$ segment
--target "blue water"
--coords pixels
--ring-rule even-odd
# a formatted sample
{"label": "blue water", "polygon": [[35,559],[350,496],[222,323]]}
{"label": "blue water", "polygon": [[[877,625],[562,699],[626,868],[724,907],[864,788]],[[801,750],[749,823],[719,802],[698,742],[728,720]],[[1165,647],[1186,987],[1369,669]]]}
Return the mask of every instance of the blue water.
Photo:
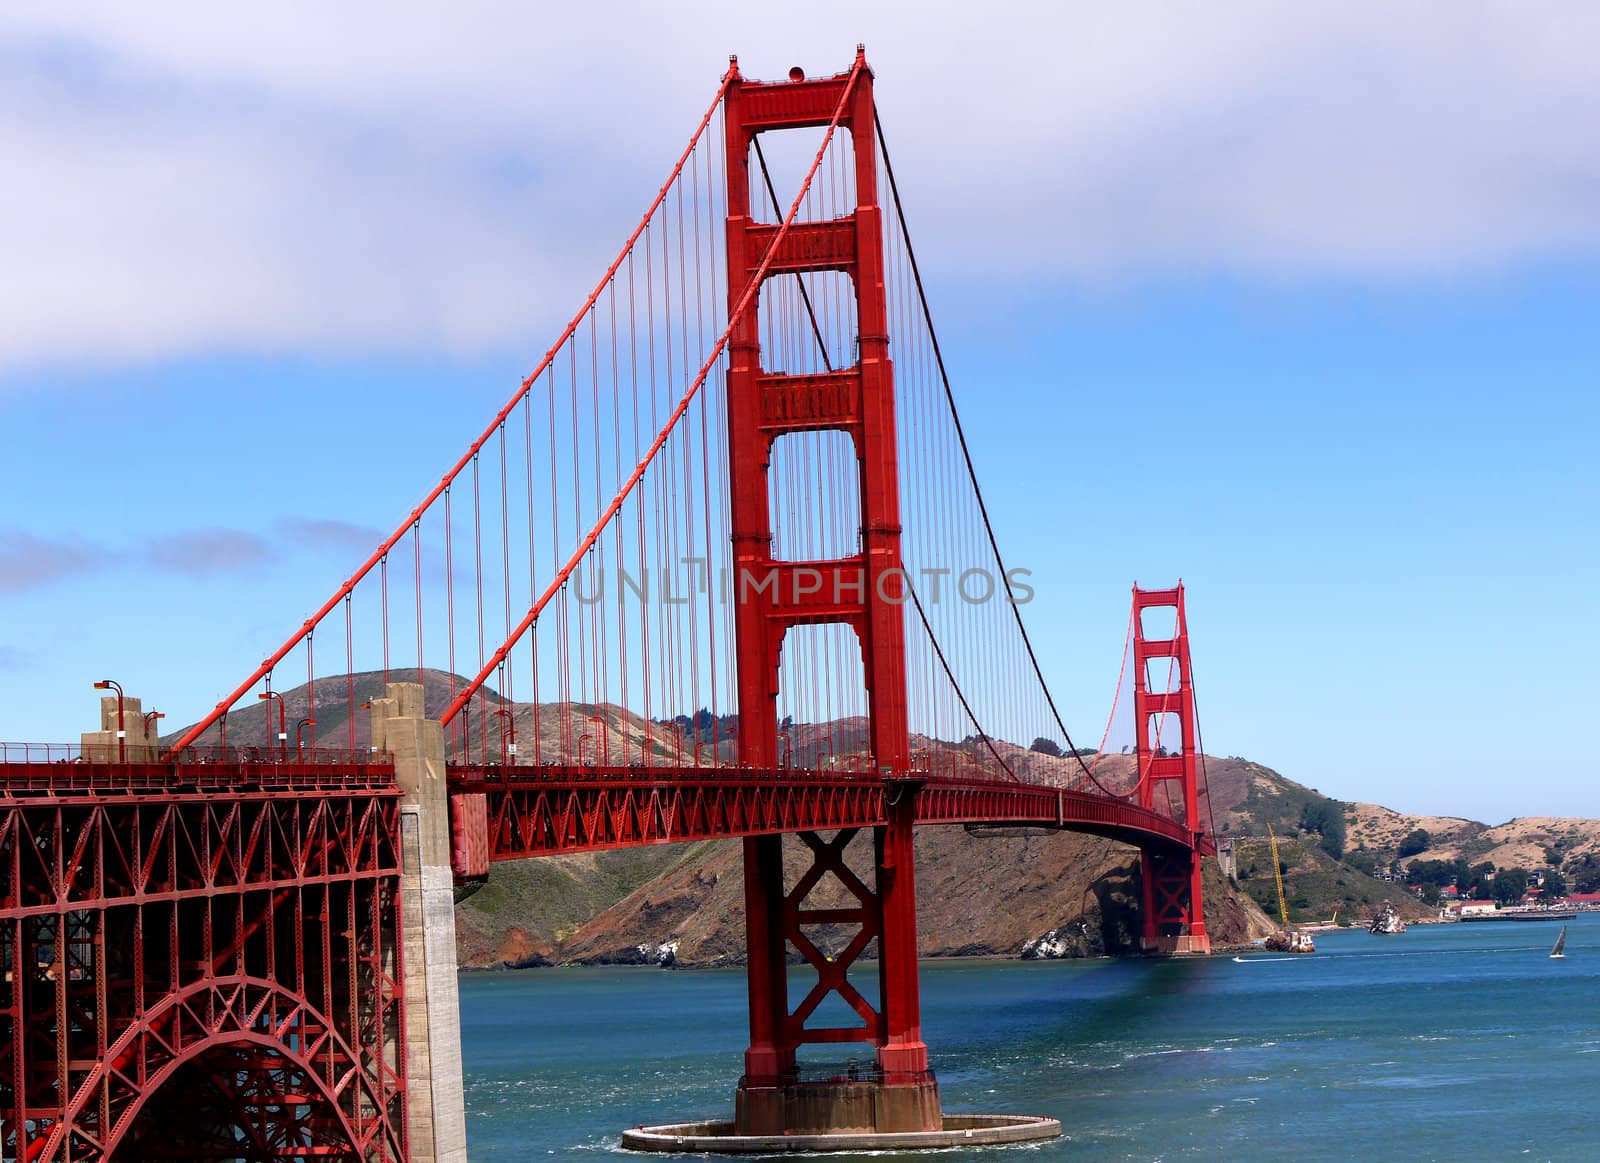
{"label": "blue water", "polygon": [[[1316,955],[1291,958],[1262,954],[1180,961],[1015,962],[985,960],[923,963],[923,1025],[947,1111],[1044,1113],[1062,1120],[1064,1138],[1039,1146],[941,1152],[940,1159],[1137,1160],[1177,1159],[1600,1160],[1600,914],[1572,923],[1563,960],[1547,957],[1560,926],[1553,923],[1423,926],[1389,938],[1353,931],[1319,934]],[[473,1161],[634,1157],[617,1146],[622,1127],[729,1115],[746,1035],[743,972],[642,969],[551,969],[464,976],[461,983],[470,1154]]]}

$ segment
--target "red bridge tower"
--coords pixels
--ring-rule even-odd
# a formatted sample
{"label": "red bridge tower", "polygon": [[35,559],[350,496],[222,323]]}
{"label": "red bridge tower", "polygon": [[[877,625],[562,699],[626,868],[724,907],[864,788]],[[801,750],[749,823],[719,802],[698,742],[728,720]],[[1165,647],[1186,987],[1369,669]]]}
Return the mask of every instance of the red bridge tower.
{"label": "red bridge tower", "polygon": [[[843,271],[853,282],[859,354],[854,366],[814,375],[775,374],[762,368],[757,294],[735,320],[727,375],[740,762],[758,769],[778,766],[777,705],[780,658],[787,630],[802,624],[843,624],[853,628],[862,652],[874,769],[901,786],[885,825],[874,828],[875,883],[868,887],[845,866],[842,852],[855,832],[799,834],[813,857],[812,867],[791,889],[785,886],[780,836],[744,840],[751,1039],[738,1096],[736,1130],[744,1135],[806,1130],[938,1130],[942,1126],[938,1094],[920,1031],[912,838],[917,782],[907,778],[909,756],[893,368],[889,347],[872,78],[859,52],[856,69],[832,78],[768,84],[745,82],[735,71],[725,97],[730,311],[738,312],[744,286],[763,260],[779,228],[753,221],[749,156],[757,133],[829,125],[834,119],[851,134],[856,209],[838,219],[793,223],[768,267],[768,279],[820,271]],[[822,431],[848,433],[860,466],[860,552],[828,561],[775,561],[768,486],[773,444],[782,434]],[[864,1042],[875,1046],[877,1071],[852,1082],[806,1082],[796,1072],[796,1050],[801,1044]],[[860,925],[856,938],[832,961],[815,948],[801,927],[821,923]],[[874,1007],[847,979],[848,969],[875,938],[879,953],[879,996]],[[818,983],[794,1010],[789,1007],[785,956],[790,944],[815,968]],[[802,907],[811,888],[827,874],[839,879],[860,904],[850,909],[809,910]],[[857,1026],[812,1028],[806,1021],[831,992],[861,1017]]]}
{"label": "red bridge tower", "polygon": [[[1193,836],[1193,846],[1178,853],[1151,847],[1141,849],[1143,940],[1145,950],[1178,953],[1210,953],[1210,944],[1203,913],[1202,852],[1206,848],[1199,814],[1197,728],[1182,582],[1172,590],[1133,590],[1136,749],[1139,774],[1139,805],[1153,809],[1159,785],[1178,784],[1182,801],[1183,819]],[[1173,609],[1173,636],[1165,639],[1145,638],[1144,614],[1148,609]],[[1153,660],[1170,660],[1167,669],[1170,678],[1159,691],[1149,690],[1148,663]],[[1175,717],[1180,729],[1175,739],[1170,724]],[[1159,718],[1162,725],[1153,729],[1152,720]]]}

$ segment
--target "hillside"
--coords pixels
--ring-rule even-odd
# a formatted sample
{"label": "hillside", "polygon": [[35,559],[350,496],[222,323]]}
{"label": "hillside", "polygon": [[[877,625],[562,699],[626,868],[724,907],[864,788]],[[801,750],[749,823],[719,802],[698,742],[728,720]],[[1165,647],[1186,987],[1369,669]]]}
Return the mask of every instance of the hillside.
{"label": "hillside", "polygon": [[[1438,911],[1419,902],[1400,884],[1378,879],[1328,855],[1315,844],[1299,837],[1279,839],[1279,858],[1283,866],[1284,893],[1290,924],[1335,920],[1348,924],[1366,924],[1385,900],[1390,901],[1405,920],[1433,919]],[[1277,887],[1272,872],[1272,855],[1268,836],[1237,837],[1232,843],[1236,869],[1236,882],[1270,917],[1278,917]]]}
{"label": "hillside", "polygon": [[[1428,830],[1431,846],[1418,858],[1488,859],[1503,867],[1537,867],[1557,856],[1569,866],[1600,863],[1600,822],[1526,818],[1493,827],[1449,816],[1410,816],[1368,804],[1340,804],[1257,763],[1238,757],[1205,757],[1208,794],[1202,804],[1238,876],[1227,886],[1216,866],[1208,867],[1208,926],[1217,945],[1246,943],[1267,933],[1278,908],[1265,830],[1279,835],[1291,921],[1339,917],[1358,924],[1387,898],[1413,919],[1429,915],[1400,885],[1362,872],[1394,863],[1400,841],[1419,827]],[[458,906],[458,956],[464,966],[653,961],[667,948],[678,964],[725,964],[743,957],[742,877],[737,843],[700,843],[572,856],[498,866],[488,884]],[[918,831],[919,942],[924,956],[1018,955],[1027,947],[1078,956],[1128,951],[1134,947],[1139,866],[1134,849],[1075,834],[974,833],[951,827]],[[521,759],[578,755],[628,764],[647,754],[658,763],[732,758],[717,722],[652,723],[611,705],[518,703],[487,690],[475,709],[474,747],[498,756],[502,742],[491,708],[510,711]],[[351,691],[358,703],[382,694],[383,675],[372,672],[329,678],[282,693],[290,724],[316,713],[319,746],[367,746],[366,715],[344,718]],[[835,724],[789,724],[784,737],[798,764],[836,762],[862,745],[866,722],[843,719]],[[228,743],[265,746],[275,737],[266,704],[252,703],[228,716]],[[464,679],[431,669],[423,674],[427,709],[439,713]],[[1096,761],[1096,777],[1113,789],[1132,785],[1134,758],[1108,754]],[[1048,779],[1072,762],[1002,745],[1009,758]],[[812,897],[826,907],[848,903],[837,885]],[[1304,823],[1328,830],[1330,814],[1342,820],[1342,846]],[[844,933],[822,933],[825,950],[843,944]],[[789,840],[786,859],[799,870],[798,841]],[[916,739],[920,749],[961,746]],[[221,728],[213,726],[201,742],[217,743]],[[851,852],[859,863],[866,842],[859,837]],[[399,671],[392,678],[415,681],[416,671]],[[1343,850],[1342,863],[1324,849]]]}
{"label": "hillside", "polygon": [[[1092,956],[1133,951],[1137,946],[1139,876],[1132,850],[1102,839],[1065,834],[971,834],[959,827],[923,828],[916,834],[919,944],[922,956],[1021,955],[1028,944],[1049,937],[1052,955]],[[629,894],[560,943],[559,960],[574,964],[654,961],[667,946],[678,964],[740,964],[744,955],[741,853],[737,842],[691,846],[675,867]],[[1241,945],[1265,934],[1271,927],[1252,905],[1224,891],[1219,877],[1212,877],[1207,916],[1216,943]],[[854,900],[831,877],[808,897],[809,908],[847,907]],[[819,948],[831,955],[840,951],[853,933],[847,926],[822,926],[814,936]],[[847,850],[847,865],[869,879],[870,839],[863,832]],[[800,842],[786,837],[785,860],[791,881],[806,868]]]}
{"label": "hillside", "polygon": [[1461,857],[1472,863],[1490,861],[1497,867],[1533,868],[1559,865],[1570,870],[1588,858],[1600,862],[1600,822],[1586,819],[1542,817],[1519,817],[1493,827],[1460,818],[1400,814],[1375,804],[1349,804],[1350,841],[1386,855],[1396,852],[1400,840],[1418,828],[1429,833],[1429,846],[1414,855],[1419,860],[1453,860]]}

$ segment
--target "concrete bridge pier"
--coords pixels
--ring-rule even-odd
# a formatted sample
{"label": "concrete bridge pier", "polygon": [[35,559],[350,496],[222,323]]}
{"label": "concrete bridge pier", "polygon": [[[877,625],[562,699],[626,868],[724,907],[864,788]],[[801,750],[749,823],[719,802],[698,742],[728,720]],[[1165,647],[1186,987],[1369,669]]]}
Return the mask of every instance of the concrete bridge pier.
{"label": "concrete bridge pier", "polygon": [[425,718],[423,686],[413,683],[389,683],[384,697],[372,701],[371,736],[374,748],[392,753],[401,791],[401,906],[407,1130],[410,1163],[467,1163],[454,914],[454,885],[443,729],[439,722]]}

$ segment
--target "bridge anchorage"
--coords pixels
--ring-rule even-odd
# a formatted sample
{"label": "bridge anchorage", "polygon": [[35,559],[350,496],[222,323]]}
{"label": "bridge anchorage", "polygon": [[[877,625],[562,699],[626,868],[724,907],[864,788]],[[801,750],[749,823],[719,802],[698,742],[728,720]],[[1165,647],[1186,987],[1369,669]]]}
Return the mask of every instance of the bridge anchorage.
{"label": "bridge anchorage", "polygon": [[[743,843],[750,1033],[731,1118],[625,1131],[623,1145],[647,1151],[752,1152],[971,1145],[1057,1136],[1053,1118],[946,1114],[920,1025],[914,829],[937,824],[1066,829],[1120,840],[1141,850],[1144,949],[1161,955],[1209,952],[1199,868],[1210,853],[1183,588],[1133,592],[1134,760],[1086,761],[1067,734],[1023,625],[1020,596],[995,540],[944,371],[874,103],[872,75],[860,50],[850,70],[827,78],[748,82],[734,63],[661,193],[559,340],[456,465],[329,600],[206,717],[168,741],[153,732],[158,716],[103,679],[102,728],[71,749],[0,744],[0,1157],[33,1163],[182,1159],[466,1163],[453,903],[508,860],[719,838]],[[761,135],[818,130],[822,139],[786,210],[777,197]],[[853,1044],[857,1063],[830,1066],[824,1056]],[[1173,631],[1149,632],[1145,617],[1165,611]]]}

